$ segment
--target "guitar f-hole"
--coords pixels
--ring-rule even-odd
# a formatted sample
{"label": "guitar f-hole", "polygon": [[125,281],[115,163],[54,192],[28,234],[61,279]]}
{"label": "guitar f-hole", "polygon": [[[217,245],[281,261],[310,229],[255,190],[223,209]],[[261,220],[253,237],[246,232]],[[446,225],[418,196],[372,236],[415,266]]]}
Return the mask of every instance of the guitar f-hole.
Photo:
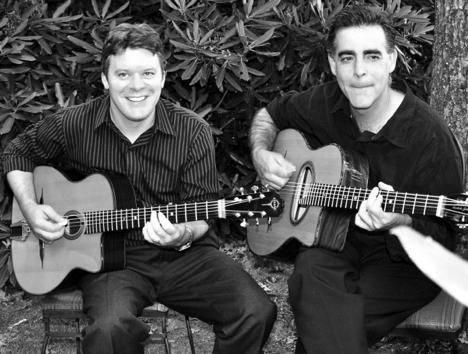
{"label": "guitar f-hole", "polygon": [[312,162],[306,162],[300,169],[297,176],[294,186],[294,192],[293,194],[290,212],[290,219],[292,224],[295,225],[299,224],[304,218],[307,213],[308,207],[301,206],[299,202],[301,199],[307,197],[307,194],[310,190],[311,186],[315,181],[315,171]]}
{"label": "guitar f-hole", "polygon": [[67,212],[64,216],[68,219],[68,224],[65,230],[64,237],[69,240],[75,240],[84,233],[86,226],[86,220],[83,214],[74,210],[72,210]]}

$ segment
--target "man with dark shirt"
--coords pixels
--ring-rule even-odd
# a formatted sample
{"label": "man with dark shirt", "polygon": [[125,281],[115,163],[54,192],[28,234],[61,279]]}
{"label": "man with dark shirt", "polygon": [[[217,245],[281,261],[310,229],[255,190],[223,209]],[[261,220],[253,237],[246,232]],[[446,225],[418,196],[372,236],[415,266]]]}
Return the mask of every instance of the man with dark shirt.
{"label": "man with dark shirt", "polygon": [[389,190],[440,195],[462,191],[461,164],[452,135],[443,120],[426,104],[416,97],[404,83],[398,82],[392,85],[391,74],[395,69],[397,58],[393,29],[385,15],[362,6],[344,8],[332,21],[328,41],[328,56],[330,67],[337,80],[299,93],[292,92],[278,98],[257,113],[252,123],[250,139],[254,163],[262,182],[280,190],[300,166],[296,166],[280,153],[271,150],[278,131],[288,128],[299,130],[313,148],[334,143],[365,156],[369,163],[369,186],[374,186],[368,198],[360,206],[348,230],[342,252],[315,247],[301,247],[295,261],[295,269],[289,281],[289,293],[298,332],[297,353],[354,354],[367,352],[368,346],[376,342],[407,317],[433,299],[440,289],[423,275],[409,260],[395,237],[387,231],[396,225],[409,225],[423,233],[430,235],[448,247],[453,246],[453,232],[444,220],[433,217],[417,216],[383,211],[381,190]]}
{"label": "man with dark shirt", "polygon": [[[36,165],[51,164],[86,175],[97,172],[124,175],[128,178],[134,190],[138,206],[143,207],[165,204],[216,199],[218,190],[213,141],[208,124],[192,112],[159,97],[165,82],[165,65],[161,42],[157,33],[148,25],[120,24],[111,30],[104,44],[102,59],[102,81],[109,94],[81,105],[65,109],[31,126],[8,146],[2,158],[3,168],[23,214],[32,228],[36,237],[49,244],[63,236],[68,221],[47,204],[39,204],[35,197],[32,171]],[[84,309],[91,321],[84,331],[83,347],[86,353],[143,353],[143,341],[148,337],[148,327],[136,318],[143,308],[157,301],[183,313],[213,324],[216,335],[214,353],[259,353],[269,334],[276,315],[275,305],[249,275],[229,257],[218,250],[218,242],[206,221],[171,223],[165,215],[153,211],[150,219],[141,230],[134,230],[126,235],[126,267],[120,270],[84,275],[78,282],[83,291]]]}

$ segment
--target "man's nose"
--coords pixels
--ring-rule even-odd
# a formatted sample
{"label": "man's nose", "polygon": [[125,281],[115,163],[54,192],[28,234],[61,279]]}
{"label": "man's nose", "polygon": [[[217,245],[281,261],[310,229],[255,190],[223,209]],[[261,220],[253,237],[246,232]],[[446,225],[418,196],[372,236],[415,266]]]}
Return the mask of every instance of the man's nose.
{"label": "man's nose", "polygon": [[132,77],[131,81],[130,83],[132,88],[137,89],[143,88],[144,86],[144,81],[141,76],[142,75],[136,74],[135,73]]}
{"label": "man's nose", "polygon": [[357,58],[356,59],[354,63],[354,74],[356,77],[360,77],[366,74],[366,66],[363,59]]}

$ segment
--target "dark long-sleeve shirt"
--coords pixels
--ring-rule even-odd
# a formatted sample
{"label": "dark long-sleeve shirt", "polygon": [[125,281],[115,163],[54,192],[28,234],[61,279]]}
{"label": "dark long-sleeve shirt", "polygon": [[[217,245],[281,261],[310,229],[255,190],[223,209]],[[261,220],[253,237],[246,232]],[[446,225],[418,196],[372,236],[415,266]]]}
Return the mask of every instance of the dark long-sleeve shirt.
{"label": "dark long-sleeve shirt", "polygon": [[[111,120],[109,112],[110,101],[108,96],[104,96],[87,103],[62,110],[29,127],[8,145],[2,157],[2,167],[4,173],[14,170],[33,171],[35,166],[43,164],[53,165],[85,175],[93,173],[109,173],[123,175],[128,178],[135,192],[138,206],[151,206],[163,204],[216,199],[218,190],[213,141],[209,126],[194,113],[162,99],[157,103],[155,124],[132,143],[119,131]],[[144,242],[140,231],[131,231],[128,236],[128,244],[140,244]]]}
{"label": "dark long-sleeve shirt", "polygon": [[[279,129],[293,128],[301,131],[312,147],[316,147],[336,143],[346,150],[358,152],[367,158],[369,163],[369,188],[375,187],[379,181],[393,186],[396,191],[437,195],[448,195],[463,191],[461,160],[453,138],[446,124],[428,105],[418,98],[404,85],[400,85],[399,90],[406,94],[400,106],[383,128],[376,134],[366,131],[361,133],[356,123],[352,118],[348,101],[335,81],[299,93],[291,92],[273,101],[267,106],[267,110]],[[449,248],[453,247],[453,233],[445,221],[434,217],[412,216],[414,228],[426,235],[430,235]],[[379,233],[386,235],[389,251],[400,255],[404,253],[395,238],[386,232]],[[350,232],[367,232],[358,228],[351,228]]]}

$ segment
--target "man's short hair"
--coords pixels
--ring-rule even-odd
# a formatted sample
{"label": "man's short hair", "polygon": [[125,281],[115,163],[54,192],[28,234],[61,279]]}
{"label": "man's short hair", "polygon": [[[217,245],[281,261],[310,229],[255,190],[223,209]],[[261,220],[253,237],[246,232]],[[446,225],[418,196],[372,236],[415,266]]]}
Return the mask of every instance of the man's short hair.
{"label": "man's short hair", "polygon": [[121,23],[110,30],[104,43],[102,51],[102,72],[107,75],[109,64],[109,56],[121,53],[127,48],[136,49],[145,49],[158,56],[161,64],[161,69],[165,71],[165,57],[163,53],[163,44],[157,31],[147,24],[139,24]]}
{"label": "man's short hair", "polygon": [[335,41],[337,32],[341,29],[352,27],[369,26],[375,25],[379,26],[383,29],[386,39],[387,45],[387,49],[391,50],[395,48],[395,40],[396,32],[388,15],[380,9],[362,5],[352,5],[344,8],[332,18],[328,29],[327,42],[327,49],[328,53],[333,53],[335,49]]}

